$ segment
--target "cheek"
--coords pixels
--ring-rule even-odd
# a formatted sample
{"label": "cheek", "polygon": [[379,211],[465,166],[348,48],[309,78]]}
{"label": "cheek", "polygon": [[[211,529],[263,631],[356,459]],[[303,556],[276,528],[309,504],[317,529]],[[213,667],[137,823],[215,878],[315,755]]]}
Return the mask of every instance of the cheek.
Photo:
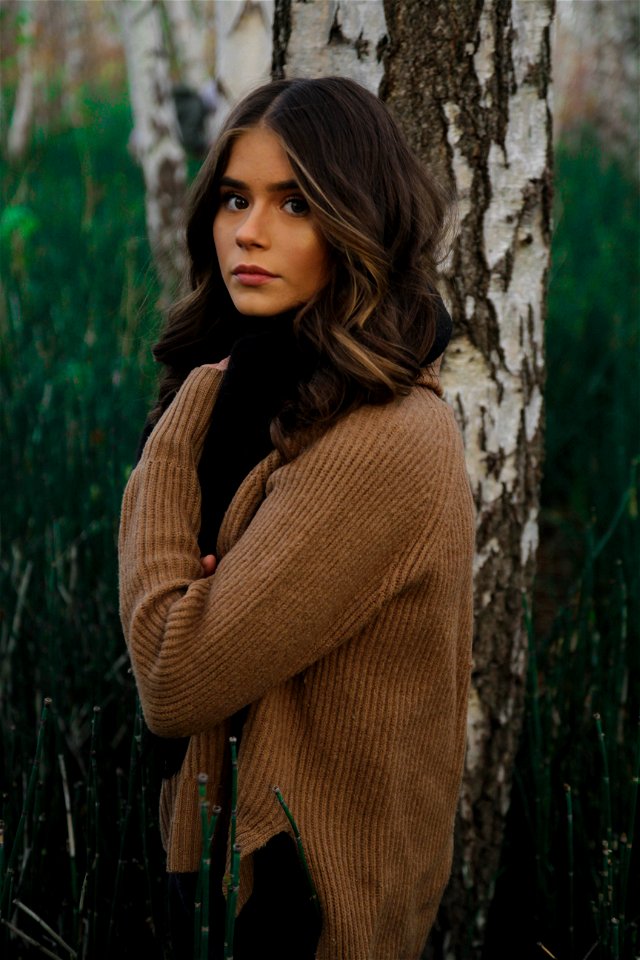
{"label": "cheek", "polygon": [[313,276],[316,284],[323,282],[328,278],[329,272],[329,252],[326,243],[314,233],[309,237],[307,242],[304,246],[303,265],[310,278]]}
{"label": "cheek", "polygon": [[331,261],[329,249],[323,240],[317,245],[316,252],[316,270],[315,270],[318,286],[324,286],[329,280],[331,272]]}

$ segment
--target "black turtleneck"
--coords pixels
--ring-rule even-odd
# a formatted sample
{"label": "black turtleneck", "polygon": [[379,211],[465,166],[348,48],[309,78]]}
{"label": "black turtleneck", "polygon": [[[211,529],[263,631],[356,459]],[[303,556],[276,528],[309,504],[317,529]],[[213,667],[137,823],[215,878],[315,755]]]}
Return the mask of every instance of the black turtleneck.
{"label": "black turtleneck", "polygon": [[309,363],[304,360],[294,338],[290,315],[271,318],[244,318],[239,336],[231,348],[229,363],[215,404],[198,471],[202,495],[201,526],[199,544],[202,555],[215,554],[217,537],[224,514],[244,478],[271,451],[270,424],[286,402],[294,398],[296,386],[302,376],[310,374]]}
{"label": "black turtleneck", "polygon": [[[298,346],[292,330],[293,312],[282,316],[263,318],[242,317],[238,325],[238,335],[230,348],[230,359],[213,412],[199,467],[199,477],[202,494],[201,526],[199,544],[202,555],[215,554],[217,538],[222,519],[234,495],[244,478],[271,451],[270,423],[281,410],[285,402],[294,398],[297,383],[313,373],[313,359]],[[430,364],[444,352],[451,335],[451,319],[443,303],[439,300],[434,343],[425,362]]]}

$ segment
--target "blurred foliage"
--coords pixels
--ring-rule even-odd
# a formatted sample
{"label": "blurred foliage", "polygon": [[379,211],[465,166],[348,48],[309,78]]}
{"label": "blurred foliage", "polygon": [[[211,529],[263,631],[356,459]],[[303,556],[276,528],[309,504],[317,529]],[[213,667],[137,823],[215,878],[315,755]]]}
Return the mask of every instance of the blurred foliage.
{"label": "blurred foliage", "polygon": [[[43,696],[53,697],[52,717],[38,770],[37,802],[29,815],[25,837],[29,865],[14,890],[73,944],[81,934],[95,957],[100,943],[110,956],[117,940],[106,947],[121,837],[127,809],[129,753],[135,700],[117,613],[116,540],[120,499],[156,382],[149,351],[157,321],[155,302],[157,291],[146,239],[142,177],[125,150],[131,124],[129,107],[92,101],[83,106],[90,125],[37,139],[25,167],[0,169],[0,187],[3,211],[0,228],[3,276],[0,303],[0,420],[3,440],[0,461],[1,556],[0,565],[0,691],[2,810],[9,851],[22,806],[34,745],[34,731]],[[138,893],[137,843],[126,853],[129,873],[120,884],[121,940],[132,953],[151,936],[144,903]],[[88,870],[83,912],[73,911],[58,753],[65,754],[76,822],[80,884]],[[98,782],[102,803],[98,843],[88,834],[98,827],[93,821]],[[42,931],[23,916],[19,925],[40,938]],[[97,715],[100,719],[91,758],[89,746]],[[0,954],[8,932],[0,929]],[[135,914],[128,928],[127,903]]]}
{"label": "blurred foliage", "polygon": [[633,176],[607,157],[597,137],[587,129],[573,143],[558,149],[556,159],[556,222],[548,300],[546,460],[543,493],[545,506],[557,505],[573,520],[584,525],[594,516],[602,524],[613,516],[621,491],[626,488],[631,460],[640,453],[640,417],[633,415],[640,411],[640,322],[640,194]]}

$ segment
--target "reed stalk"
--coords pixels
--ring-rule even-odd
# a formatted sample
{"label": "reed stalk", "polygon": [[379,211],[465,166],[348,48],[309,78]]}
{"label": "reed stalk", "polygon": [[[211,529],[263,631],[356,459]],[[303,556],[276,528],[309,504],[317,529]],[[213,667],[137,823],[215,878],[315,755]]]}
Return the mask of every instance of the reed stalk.
{"label": "reed stalk", "polygon": [[207,791],[208,775],[203,772],[198,775],[199,807],[201,824],[202,848],[194,908],[194,948],[193,952],[194,960],[208,960],[209,950],[209,938],[211,925],[210,888],[211,862],[211,848],[221,808],[217,805],[213,807],[210,818],[208,814],[209,803],[207,799]]}
{"label": "reed stalk", "polygon": [[612,938],[612,960],[619,960],[620,956],[619,929],[619,923],[617,918],[613,917],[611,920]]}
{"label": "reed stalk", "polygon": [[19,900],[12,901],[16,907],[27,915],[33,920],[60,946],[73,958],[77,957],[77,951],[69,946],[57,932],[31,909]]}
{"label": "reed stalk", "polygon": [[624,946],[626,935],[626,909],[629,890],[629,874],[634,837],[639,785],[640,781],[640,717],[637,726],[635,754],[630,782],[631,789],[630,794],[629,825],[624,838],[624,845],[622,851],[622,858],[620,892],[620,912],[621,946]]}
{"label": "reed stalk", "polygon": [[567,821],[567,846],[568,868],[568,884],[569,888],[568,892],[569,908],[569,930],[570,960],[573,960],[575,951],[574,903],[574,850],[573,809],[571,788],[569,784],[564,784],[566,801]]}
{"label": "reed stalk", "polygon": [[281,806],[292,828],[297,846],[298,854],[305,876],[310,894],[310,899],[319,918],[321,917],[321,911],[320,904],[316,889],[310,871],[301,835],[296,822],[277,785],[274,791]]}
{"label": "reed stalk", "polygon": [[[237,738],[234,736],[229,737],[231,761],[231,799],[230,822],[230,849],[233,850],[236,843],[237,819],[238,770],[237,755]],[[227,893],[232,885],[231,874],[228,879],[227,888]]]}
{"label": "reed stalk", "polygon": [[37,951],[48,957],[53,958],[53,960],[60,960],[59,954],[54,953],[42,945],[11,923],[5,920],[0,918],[0,922],[16,936],[21,939],[30,946],[34,947]]}
{"label": "reed stalk", "polygon": [[[610,917],[611,903],[611,850],[613,843],[613,826],[611,814],[611,786],[609,778],[609,760],[607,756],[607,747],[601,718],[599,713],[594,713],[593,718],[595,720],[598,733],[598,741],[600,745],[600,753],[602,761],[602,800],[604,808],[604,821],[606,837],[603,843],[603,879],[605,886],[605,903],[608,907],[607,912]],[[604,920],[603,929],[608,930],[608,918]]]}
{"label": "reed stalk", "polygon": [[100,800],[98,776],[98,750],[100,734],[101,716],[101,710],[99,706],[94,706],[92,716],[92,723],[90,761],[93,807],[94,851],[92,868],[93,872],[93,899],[90,929],[92,942],[95,946],[97,940],[99,915],[98,910],[100,874],[100,828],[101,824],[100,811]]}
{"label": "reed stalk", "polygon": [[224,960],[233,960],[236,916],[236,909],[239,886],[240,854],[241,853],[239,844],[235,843],[231,852],[231,880],[228,889],[227,895],[224,952]]}
{"label": "reed stalk", "polygon": [[[40,851],[40,847],[38,841],[42,826],[46,816],[42,809],[44,780],[38,779],[36,785],[34,796],[34,804],[32,820],[33,824],[33,832],[30,845],[31,853],[29,860],[30,872],[32,877],[42,870],[41,866],[37,861]],[[23,860],[22,870],[21,873],[25,871],[26,864]]]}
{"label": "reed stalk", "polygon": [[9,907],[18,850],[23,838],[27,818],[35,792],[48,718],[52,702],[51,698],[44,698],[40,719],[36,748],[20,817],[7,863],[7,866],[0,894],[0,917],[5,914],[5,907]]}
{"label": "reed stalk", "polygon": [[64,754],[58,753],[58,762],[62,782],[67,831],[67,843],[69,859],[73,917],[73,928],[75,933],[77,928],[78,918],[78,891],[76,858],[75,835],[71,807],[71,802]]}
{"label": "reed stalk", "polygon": [[4,877],[4,833],[5,825],[4,820],[0,820],[0,892],[2,889]]}
{"label": "reed stalk", "polygon": [[127,799],[124,820],[121,830],[119,852],[112,898],[107,942],[108,952],[111,946],[115,924],[115,920],[125,860],[125,851],[129,825],[134,806],[134,794],[138,769],[139,744],[142,733],[142,716],[140,702],[137,698],[133,731],[131,739]]}
{"label": "reed stalk", "polygon": [[200,773],[198,777],[199,785],[199,801],[201,821],[202,843],[202,849],[200,865],[201,895],[200,899],[201,905],[200,939],[198,952],[200,960],[208,960],[209,948],[210,916],[209,887],[211,860],[208,809],[208,802],[206,797],[207,777],[206,773]]}
{"label": "reed stalk", "polygon": [[140,771],[140,827],[144,868],[147,887],[147,913],[151,930],[155,935],[156,927],[154,915],[154,902],[150,860],[148,846],[148,838],[149,826],[147,822],[147,782],[146,771],[142,756],[142,736],[137,741],[138,764]]}

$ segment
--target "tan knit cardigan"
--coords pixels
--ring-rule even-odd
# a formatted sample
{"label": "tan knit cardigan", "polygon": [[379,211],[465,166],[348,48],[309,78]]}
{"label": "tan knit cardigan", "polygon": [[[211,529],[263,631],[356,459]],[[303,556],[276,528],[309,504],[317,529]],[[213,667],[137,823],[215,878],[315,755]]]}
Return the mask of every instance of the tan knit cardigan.
{"label": "tan knit cardigan", "polygon": [[298,822],[324,915],[318,960],[416,960],[420,955],[450,871],[453,828],[463,762],[472,628],[472,565],[474,514],[458,428],[434,376],[425,373],[409,395],[382,406],[364,406],[301,445],[288,463],[274,450],[243,481],[220,526],[215,574],[202,579],[197,539],[200,517],[200,493],[196,468],[223,374],[209,366],[193,370],[153,432],[125,490],[120,537],[121,617],[147,725],[159,736],[192,738],[181,771],[162,788],[161,825],[170,871],[196,871],[201,850],[196,776],[208,773],[211,802],[215,802],[231,714],[251,703],[239,753],[238,841],[243,853],[239,907],[247,900],[252,883],[251,853],[289,826],[272,788],[277,784]]}

